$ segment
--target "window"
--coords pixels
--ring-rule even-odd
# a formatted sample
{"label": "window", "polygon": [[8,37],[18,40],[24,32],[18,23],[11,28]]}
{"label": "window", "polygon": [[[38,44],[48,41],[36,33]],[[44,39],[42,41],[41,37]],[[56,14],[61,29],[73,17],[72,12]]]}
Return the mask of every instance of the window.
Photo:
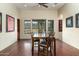
{"label": "window", "polygon": [[33,20],[32,23],[32,32],[40,32],[38,33],[42,32],[45,32],[46,30],[46,21],[41,19],[40,20],[36,19],[38,20]]}
{"label": "window", "polygon": [[48,20],[48,30],[49,34],[50,32],[54,32],[54,20]]}
{"label": "window", "polygon": [[38,23],[38,27],[39,31],[38,30],[39,33],[46,32],[46,21],[44,20],[40,20]]}
{"label": "window", "polygon": [[38,21],[33,20],[32,23],[32,32],[38,32]]}
{"label": "window", "polygon": [[29,20],[24,20],[24,33],[26,34],[30,34],[31,32],[31,21]]}

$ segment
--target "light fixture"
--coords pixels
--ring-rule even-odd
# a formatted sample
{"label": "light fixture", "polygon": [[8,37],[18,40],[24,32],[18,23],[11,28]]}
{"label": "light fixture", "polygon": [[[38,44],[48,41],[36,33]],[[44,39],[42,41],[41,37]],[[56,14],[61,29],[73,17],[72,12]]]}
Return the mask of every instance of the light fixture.
{"label": "light fixture", "polygon": [[39,4],[38,7],[41,7]]}
{"label": "light fixture", "polygon": [[27,7],[26,3],[25,5],[24,3],[24,7]]}
{"label": "light fixture", "polygon": [[60,14],[60,19],[63,19],[63,14]]}
{"label": "light fixture", "polygon": [[59,3],[53,3],[52,7],[54,7]]}
{"label": "light fixture", "polygon": [[55,7],[54,3],[52,6],[53,7]]}

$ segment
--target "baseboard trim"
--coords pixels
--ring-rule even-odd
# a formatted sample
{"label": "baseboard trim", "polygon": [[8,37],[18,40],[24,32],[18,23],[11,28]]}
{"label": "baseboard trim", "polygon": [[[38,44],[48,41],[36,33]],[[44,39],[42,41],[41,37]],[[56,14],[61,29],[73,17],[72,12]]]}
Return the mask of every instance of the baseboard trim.
{"label": "baseboard trim", "polygon": [[32,40],[30,39],[19,39],[22,40]]}
{"label": "baseboard trim", "polygon": [[11,46],[17,42],[19,41],[16,41],[10,45],[2,50],[0,52],[4,52],[3,51]]}
{"label": "baseboard trim", "polygon": [[58,39],[56,40],[60,41],[61,41],[61,42],[66,44],[74,48],[79,50],[79,49],[73,46],[62,40]]}

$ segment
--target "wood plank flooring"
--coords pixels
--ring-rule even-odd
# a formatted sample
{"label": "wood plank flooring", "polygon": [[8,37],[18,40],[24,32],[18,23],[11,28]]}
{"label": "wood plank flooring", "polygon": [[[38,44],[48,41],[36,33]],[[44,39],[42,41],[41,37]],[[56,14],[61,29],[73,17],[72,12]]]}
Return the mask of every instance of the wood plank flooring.
{"label": "wood plank flooring", "polygon": [[[0,52],[0,56],[32,56],[31,45],[31,40],[20,40],[20,41],[13,44],[7,48]],[[59,40],[56,40],[56,56],[79,56],[79,50],[63,42]],[[38,52],[37,47],[35,49],[34,56],[38,56]]]}

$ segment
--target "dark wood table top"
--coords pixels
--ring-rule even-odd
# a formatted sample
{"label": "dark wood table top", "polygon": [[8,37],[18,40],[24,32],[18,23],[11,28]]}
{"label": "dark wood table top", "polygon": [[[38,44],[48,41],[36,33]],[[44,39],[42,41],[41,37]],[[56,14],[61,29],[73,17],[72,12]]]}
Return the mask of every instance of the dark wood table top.
{"label": "dark wood table top", "polygon": [[38,33],[38,34],[33,35],[33,38],[48,38],[50,36],[47,34]]}

